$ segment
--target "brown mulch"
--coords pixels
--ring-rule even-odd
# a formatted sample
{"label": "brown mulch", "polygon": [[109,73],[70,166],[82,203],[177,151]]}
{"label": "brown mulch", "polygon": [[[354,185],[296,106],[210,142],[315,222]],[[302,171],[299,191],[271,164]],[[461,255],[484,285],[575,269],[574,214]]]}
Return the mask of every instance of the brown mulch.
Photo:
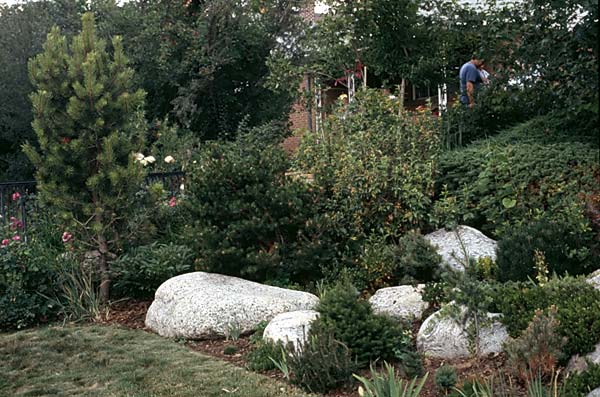
{"label": "brown mulch", "polygon": [[[452,365],[456,370],[460,382],[476,378],[489,377],[496,373],[507,364],[505,355],[490,355],[482,359],[445,360],[424,358],[424,364],[425,370],[429,375],[421,397],[435,397],[444,396],[444,393],[435,387],[434,380],[436,369],[443,365]],[[247,364],[245,357],[252,348],[249,336],[243,336],[236,340],[219,339],[195,341],[187,341],[186,345],[192,350],[223,360],[240,367],[245,368]],[[151,303],[150,301],[128,299],[111,304],[110,309],[107,314],[97,322],[105,324],[117,325],[133,329],[141,329],[149,332],[144,323],[146,312]],[[346,388],[327,393],[327,397],[359,397],[356,388]],[[274,370],[263,374],[274,379],[283,380],[282,373]],[[225,349],[228,345],[235,347],[235,352],[231,354],[225,354]],[[368,370],[360,372],[363,376],[368,375]]]}

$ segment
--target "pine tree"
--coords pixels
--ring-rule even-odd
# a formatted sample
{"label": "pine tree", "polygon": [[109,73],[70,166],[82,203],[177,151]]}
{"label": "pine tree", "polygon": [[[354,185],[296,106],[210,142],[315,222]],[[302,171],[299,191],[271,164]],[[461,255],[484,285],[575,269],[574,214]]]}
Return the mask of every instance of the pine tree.
{"label": "pine tree", "polygon": [[31,95],[34,116],[33,127],[39,142],[39,150],[28,144],[24,145],[24,150],[35,166],[40,200],[58,211],[66,229],[76,231],[80,241],[87,247],[99,251],[98,266],[101,298],[108,300],[110,287],[109,258],[119,244],[119,237],[126,224],[126,217],[132,210],[134,194],[139,188],[144,176],[142,167],[135,163],[132,153],[143,144],[144,117],[142,111],[145,93],[141,90],[133,91],[131,87],[133,72],[127,65],[120,36],[112,38],[112,57],[107,50],[105,41],[96,37],[94,17],[90,12],[82,16],[82,32],[72,40],[70,48],[58,27],[54,27],[48,35],[42,52],[29,61],[30,78],[36,90]]}

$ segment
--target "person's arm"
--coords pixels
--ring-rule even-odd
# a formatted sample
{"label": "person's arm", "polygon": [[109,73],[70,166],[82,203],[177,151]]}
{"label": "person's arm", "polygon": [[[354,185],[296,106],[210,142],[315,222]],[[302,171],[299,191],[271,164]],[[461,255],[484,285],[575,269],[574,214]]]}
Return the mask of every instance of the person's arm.
{"label": "person's arm", "polygon": [[473,107],[475,103],[474,101],[474,97],[475,87],[474,83],[470,81],[467,81],[466,84],[467,94],[469,101],[469,107]]}

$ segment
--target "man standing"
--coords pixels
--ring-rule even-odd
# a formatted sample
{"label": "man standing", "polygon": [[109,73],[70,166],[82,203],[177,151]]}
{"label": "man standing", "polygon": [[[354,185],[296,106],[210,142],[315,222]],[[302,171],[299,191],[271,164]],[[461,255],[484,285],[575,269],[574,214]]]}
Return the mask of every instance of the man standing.
{"label": "man standing", "polygon": [[471,108],[475,105],[474,99],[475,91],[483,81],[479,69],[484,64],[484,60],[479,56],[473,55],[472,59],[461,67],[459,75],[460,77],[460,88],[461,92],[460,101],[463,105],[468,106]]}

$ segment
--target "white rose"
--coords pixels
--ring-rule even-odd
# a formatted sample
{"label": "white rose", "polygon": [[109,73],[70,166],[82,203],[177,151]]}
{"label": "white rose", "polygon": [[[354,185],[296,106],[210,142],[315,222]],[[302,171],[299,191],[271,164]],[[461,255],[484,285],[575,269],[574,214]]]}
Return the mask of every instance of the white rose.
{"label": "white rose", "polygon": [[134,156],[136,161],[141,161],[146,157],[141,153],[135,153]]}
{"label": "white rose", "polygon": [[144,159],[149,163],[154,163],[156,160],[154,156],[149,156]]}
{"label": "white rose", "polygon": [[171,156],[169,155],[164,158],[164,162],[169,164],[174,162],[176,160]]}

